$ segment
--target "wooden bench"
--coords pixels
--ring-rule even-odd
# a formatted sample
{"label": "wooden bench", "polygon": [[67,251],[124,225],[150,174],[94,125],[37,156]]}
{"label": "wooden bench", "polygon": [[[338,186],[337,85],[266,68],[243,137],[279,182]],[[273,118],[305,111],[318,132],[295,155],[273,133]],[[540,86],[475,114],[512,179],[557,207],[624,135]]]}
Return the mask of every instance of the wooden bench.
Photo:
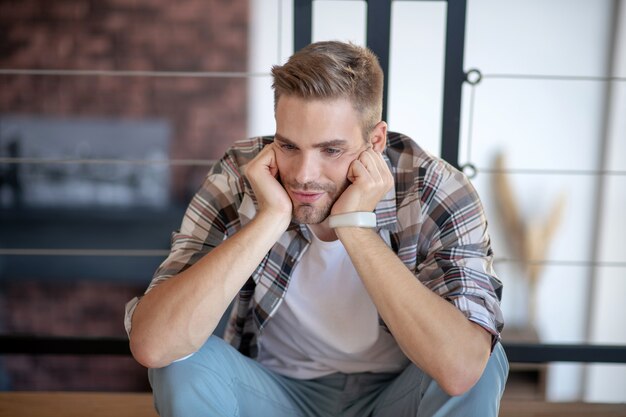
{"label": "wooden bench", "polygon": [[[113,417],[158,417],[152,403],[152,397],[150,393],[98,393],[76,392],[0,392],[0,417]],[[501,406],[500,417],[626,417],[626,404],[561,403],[549,403],[536,401],[504,400]]]}

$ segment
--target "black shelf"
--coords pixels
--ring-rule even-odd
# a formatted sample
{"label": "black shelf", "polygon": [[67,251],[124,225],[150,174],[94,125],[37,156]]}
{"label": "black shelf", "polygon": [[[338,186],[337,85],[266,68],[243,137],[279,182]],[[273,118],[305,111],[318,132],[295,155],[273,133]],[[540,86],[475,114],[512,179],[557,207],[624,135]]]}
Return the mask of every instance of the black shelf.
{"label": "black shelf", "polygon": [[[146,283],[169,249],[171,232],[179,228],[185,209],[182,205],[162,209],[148,208],[106,208],[97,207],[64,209],[60,208],[48,209],[37,208],[9,209],[0,209],[0,249],[11,249],[11,254],[0,253],[0,282],[26,278],[40,280],[82,280],[87,279]],[[68,249],[90,250],[95,254],[67,254],[50,256],[45,253]],[[31,252],[43,248],[42,254]],[[109,256],[106,251],[114,251]]]}

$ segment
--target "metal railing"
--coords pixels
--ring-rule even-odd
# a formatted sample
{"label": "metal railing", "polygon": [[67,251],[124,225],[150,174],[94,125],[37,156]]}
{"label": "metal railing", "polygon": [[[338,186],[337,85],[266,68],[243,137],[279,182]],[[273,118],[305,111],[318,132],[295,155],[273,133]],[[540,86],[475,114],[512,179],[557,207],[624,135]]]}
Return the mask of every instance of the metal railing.
{"label": "metal railing", "polygon": [[[441,149],[442,158],[458,168],[462,88],[467,79],[463,64],[465,38],[466,0],[447,0],[443,107]],[[0,354],[57,355],[131,355],[127,339],[123,337],[60,337],[19,334],[0,335]],[[586,344],[553,344],[509,343],[505,341],[503,345],[511,362],[538,363],[554,362],[609,363],[626,363],[626,346]],[[385,75],[389,70],[389,60],[392,0],[369,0],[367,15],[367,44],[378,56]],[[312,0],[294,0],[294,47],[296,51],[311,42],[312,26]],[[384,96],[383,119],[387,114],[387,95]],[[385,77],[385,92],[387,92],[388,77]],[[234,76],[252,76],[242,73]]]}

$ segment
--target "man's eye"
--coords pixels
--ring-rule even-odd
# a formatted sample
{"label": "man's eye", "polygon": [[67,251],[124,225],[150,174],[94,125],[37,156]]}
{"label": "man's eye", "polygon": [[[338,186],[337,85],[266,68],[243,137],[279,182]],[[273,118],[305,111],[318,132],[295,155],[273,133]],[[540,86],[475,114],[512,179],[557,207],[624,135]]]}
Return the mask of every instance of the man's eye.
{"label": "man's eye", "polygon": [[332,148],[325,148],[323,152],[330,156],[336,156],[340,154],[341,152],[341,150],[340,149]]}
{"label": "man's eye", "polygon": [[287,151],[291,151],[296,149],[295,146],[288,144],[283,144],[279,146],[284,150]]}

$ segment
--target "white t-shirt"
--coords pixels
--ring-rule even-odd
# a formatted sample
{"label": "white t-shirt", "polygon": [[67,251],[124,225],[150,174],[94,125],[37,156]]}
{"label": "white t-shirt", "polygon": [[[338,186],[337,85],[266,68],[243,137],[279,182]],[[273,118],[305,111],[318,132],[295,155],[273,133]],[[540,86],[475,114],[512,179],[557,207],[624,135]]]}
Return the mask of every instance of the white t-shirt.
{"label": "white t-shirt", "polygon": [[259,350],[258,361],[268,368],[286,376],[301,379],[315,378],[338,372],[346,373],[369,372],[400,372],[410,363],[392,336],[379,325],[377,311],[340,240],[325,243],[313,235],[310,246],[294,270],[284,299],[273,318],[268,322],[259,339]]}

